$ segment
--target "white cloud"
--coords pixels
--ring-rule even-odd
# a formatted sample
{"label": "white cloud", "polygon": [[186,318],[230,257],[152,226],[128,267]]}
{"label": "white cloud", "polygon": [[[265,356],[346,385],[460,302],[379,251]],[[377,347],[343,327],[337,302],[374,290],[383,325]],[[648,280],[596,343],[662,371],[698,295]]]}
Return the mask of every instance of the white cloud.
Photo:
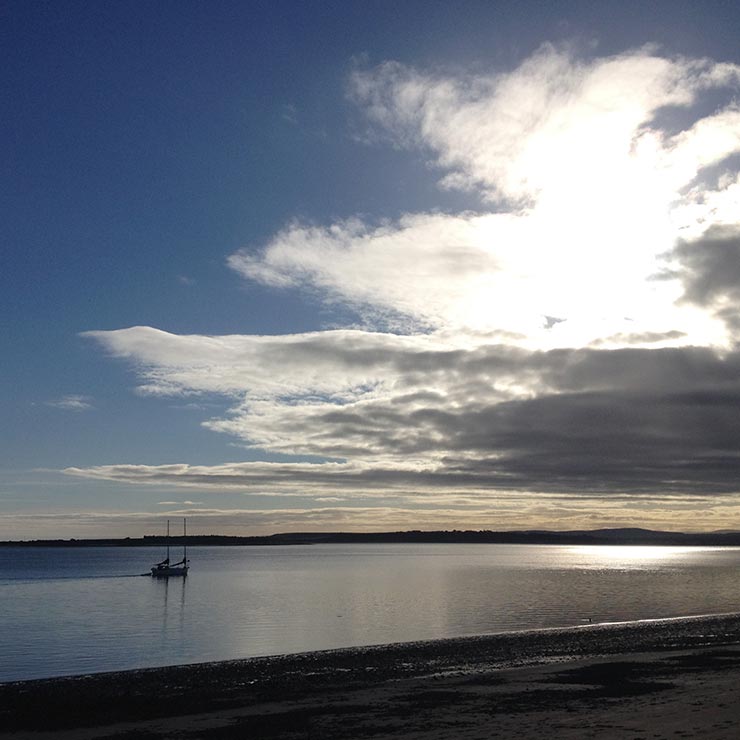
{"label": "white cloud", "polygon": [[[436,155],[438,167],[450,171],[443,182],[449,186],[481,189],[492,200],[528,201],[545,193],[575,186],[585,193],[602,187],[616,169],[633,165],[628,155],[640,144],[643,135],[654,136],[650,124],[657,112],[669,106],[688,107],[703,90],[736,85],[740,77],[737,65],[717,64],[708,60],[670,59],[655,55],[648,49],[587,61],[578,60],[570,51],[546,45],[514,71],[486,76],[443,76],[426,74],[393,62],[353,74],[351,89],[354,99],[367,110],[368,115],[395,140],[409,146],[428,148]],[[710,144],[714,157],[722,155],[718,141]],[[731,140],[724,143],[724,151],[735,146]]]}
{"label": "white cloud", "polygon": [[70,411],[79,412],[89,410],[93,408],[93,400],[90,396],[73,394],[69,394],[57,399],[46,401],[46,405],[56,408]]}
{"label": "white cloud", "polygon": [[[355,219],[320,227],[295,223],[282,230],[260,252],[244,249],[230,256],[229,265],[247,278],[285,288],[312,286],[332,300],[341,300],[370,315],[401,314],[419,326],[517,333],[529,347],[581,346],[610,337],[682,331],[684,344],[727,342],[724,326],[710,315],[676,302],[682,292],[677,282],[649,280],[678,236],[696,235],[717,220],[738,220],[735,171],[713,184],[696,178],[740,150],[740,114],[731,97],[740,79],[740,67],[703,60],[667,59],[644,50],[587,62],[548,46],[512,72],[484,77],[428,75],[392,62],[352,75],[352,96],[395,142],[431,153],[447,187],[471,188],[494,204],[489,213],[407,213],[395,222],[370,223]],[[697,108],[701,94],[711,89],[726,93],[727,106],[708,115]],[[673,131],[679,108],[694,117],[686,129]],[[547,329],[548,315],[565,320]]]}
{"label": "white cloud", "polygon": [[496,274],[501,267],[486,246],[490,233],[497,229],[512,229],[505,223],[497,224],[494,216],[476,217],[471,215],[449,216],[437,214],[406,215],[398,223],[385,223],[372,227],[355,219],[326,228],[292,225],[276,236],[261,258],[239,251],[228,259],[230,266],[248,278],[283,287],[312,283],[320,289],[360,307],[368,306],[411,316],[422,324],[439,325],[455,312],[472,287],[485,292],[497,289]]}
{"label": "white cloud", "polygon": [[403,336],[355,330],[338,330],[278,336],[234,335],[224,336],[176,335],[148,327],[132,327],[113,331],[89,331],[82,335],[100,342],[112,355],[135,362],[146,382],[140,387],[143,392],[171,395],[207,392],[238,395],[246,391],[254,398],[288,397],[308,394],[339,395],[352,390],[365,391],[399,363],[403,363],[406,354],[459,348],[460,340],[440,335]]}

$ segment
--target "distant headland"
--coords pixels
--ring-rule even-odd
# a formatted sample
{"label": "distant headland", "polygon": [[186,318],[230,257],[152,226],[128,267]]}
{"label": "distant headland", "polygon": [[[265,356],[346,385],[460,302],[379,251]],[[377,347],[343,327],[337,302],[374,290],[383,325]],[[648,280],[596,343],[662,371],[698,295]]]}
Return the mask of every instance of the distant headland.
{"label": "distant headland", "polygon": [[[330,544],[419,543],[521,544],[604,545],[736,546],[740,546],[740,532],[730,531],[695,533],[660,531],[637,528],[612,528],[610,529],[559,531],[539,530],[509,531],[472,530],[372,532],[311,532],[281,533],[263,536],[194,535],[187,538],[188,546],[274,546]],[[160,535],[145,535],[139,538],[63,539],[48,539],[13,541],[0,541],[0,546],[15,547],[114,547],[155,546],[165,544],[166,538]],[[172,536],[169,544],[182,543],[182,537]]]}

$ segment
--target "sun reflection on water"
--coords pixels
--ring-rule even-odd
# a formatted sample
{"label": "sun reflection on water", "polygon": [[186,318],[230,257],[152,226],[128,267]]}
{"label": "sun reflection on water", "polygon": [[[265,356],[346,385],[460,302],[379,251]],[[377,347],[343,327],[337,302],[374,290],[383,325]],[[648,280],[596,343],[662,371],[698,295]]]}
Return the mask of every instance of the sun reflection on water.
{"label": "sun reflection on water", "polygon": [[671,560],[679,560],[683,557],[690,554],[694,556],[700,551],[711,551],[719,548],[703,548],[680,546],[646,545],[583,545],[570,548],[571,553],[583,556],[591,565],[606,568],[613,567],[617,568],[622,567],[649,566],[655,564],[663,564]]}

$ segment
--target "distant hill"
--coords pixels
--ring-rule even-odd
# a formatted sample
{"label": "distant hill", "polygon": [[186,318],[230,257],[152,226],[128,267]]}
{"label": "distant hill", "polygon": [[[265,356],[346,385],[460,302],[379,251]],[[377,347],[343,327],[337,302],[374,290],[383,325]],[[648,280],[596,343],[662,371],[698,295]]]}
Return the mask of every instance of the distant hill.
{"label": "distant hill", "polygon": [[[356,543],[453,543],[511,544],[617,545],[740,546],[740,532],[729,531],[700,533],[690,533],[659,531],[637,528],[613,528],[611,529],[559,531],[539,530],[511,531],[468,530],[426,531],[419,530],[375,533],[325,532],[283,533],[266,536],[245,537],[220,535],[197,535],[187,537],[190,546],[271,546]],[[165,544],[166,537],[158,535],[146,535],[142,538],[0,541],[0,546],[17,547],[40,546],[50,547],[133,546],[153,546]],[[182,537],[172,536],[169,543],[175,545],[182,542]]]}

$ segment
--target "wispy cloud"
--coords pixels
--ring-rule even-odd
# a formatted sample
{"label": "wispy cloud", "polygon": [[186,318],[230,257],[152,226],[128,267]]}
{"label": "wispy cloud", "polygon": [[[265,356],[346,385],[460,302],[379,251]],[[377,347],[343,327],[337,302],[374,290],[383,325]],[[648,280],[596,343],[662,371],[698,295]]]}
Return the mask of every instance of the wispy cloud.
{"label": "wispy cloud", "polygon": [[[443,176],[443,186],[472,189],[494,202],[532,203],[555,189],[566,187],[565,200],[577,192],[589,202],[588,191],[596,184],[597,195],[626,195],[624,174],[611,184],[608,178],[622,168],[658,166],[648,185],[656,185],[656,175],[690,181],[701,168],[724,158],[738,146],[737,111],[731,100],[727,108],[699,119],[688,128],[677,133],[663,132],[655,122],[658,113],[668,108],[690,108],[702,91],[735,87],[740,79],[740,67],[703,60],[661,57],[646,48],[604,58],[580,59],[571,49],[546,45],[513,71],[488,75],[444,75],[424,73],[394,62],[353,73],[349,92],[373,122],[396,143],[433,152]],[[651,162],[639,160],[650,153]]]}
{"label": "wispy cloud", "polygon": [[297,126],[298,124],[298,111],[295,105],[291,104],[285,104],[281,107],[281,111],[280,115],[281,119],[287,122],[292,125]]}
{"label": "wispy cloud", "polygon": [[161,506],[177,506],[181,505],[190,506],[198,506],[204,503],[200,501],[182,500],[184,501],[160,501],[156,503]]}
{"label": "wispy cloud", "polygon": [[61,397],[57,399],[46,401],[45,404],[52,407],[69,411],[80,412],[89,410],[93,408],[93,399],[89,396],[84,395],[70,394]]}

